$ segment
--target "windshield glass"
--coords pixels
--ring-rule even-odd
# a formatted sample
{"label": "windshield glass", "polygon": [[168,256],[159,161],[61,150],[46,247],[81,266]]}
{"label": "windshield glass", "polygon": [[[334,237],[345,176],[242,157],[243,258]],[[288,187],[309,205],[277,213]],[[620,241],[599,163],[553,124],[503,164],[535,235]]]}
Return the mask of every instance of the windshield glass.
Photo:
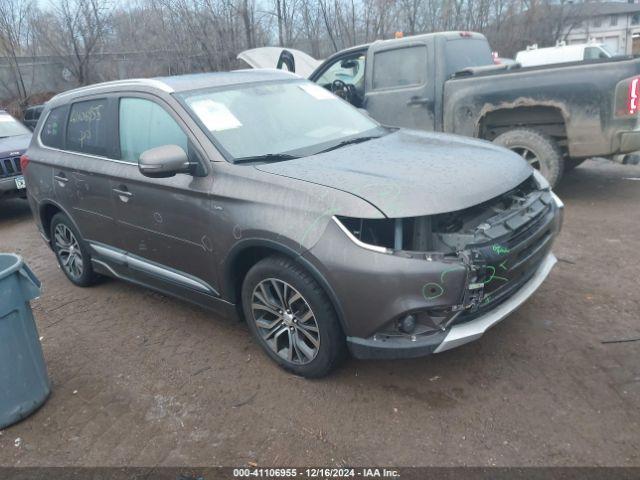
{"label": "windshield glass", "polygon": [[446,65],[446,76],[449,77],[454,73],[458,72],[468,67],[474,67],[492,65],[494,64],[493,59],[489,45],[487,41],[483,39],[461,38],[459,39],[446,41],[445,45]]}
{"label": "windshield glass", "polygon": [[202,123],[216,142],[234,159],[268,155],[288,154],[298,156],[311,155],[343,140],[372,135],[381,135],[384,131],[378,124],[347,103],[339,99],[322,87],[305,80],[240,85],[229,88],[203,91],[187,92],[180,95],[188,108]]}
{"label": "windshield glass", "polygon": [[0,113],[0,138],[22,135],[29,134],[31,133],[27,128],[7,113]]}

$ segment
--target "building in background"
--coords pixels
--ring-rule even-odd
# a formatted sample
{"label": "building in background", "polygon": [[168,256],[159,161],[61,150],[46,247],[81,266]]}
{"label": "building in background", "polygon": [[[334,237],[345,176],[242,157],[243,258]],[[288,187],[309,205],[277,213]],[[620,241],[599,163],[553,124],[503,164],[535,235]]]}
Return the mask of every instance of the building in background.
{"label": "building in background", "polygon": [[568,45],[577,44],[593,41],[604,44],[608,50],[615,54],[629,55],[634,54],[640,54],[640,3],[606,2],[608,3],[586,3],[569,5],[569,15],[572,19],[565,28],[562,36]]}

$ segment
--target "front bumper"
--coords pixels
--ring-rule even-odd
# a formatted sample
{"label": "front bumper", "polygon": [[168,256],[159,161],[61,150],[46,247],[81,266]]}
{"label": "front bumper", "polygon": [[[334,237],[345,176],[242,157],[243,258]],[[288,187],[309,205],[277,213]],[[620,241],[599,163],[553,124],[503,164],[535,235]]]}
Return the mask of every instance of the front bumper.
{"label": "front bumper", "polygon": [[557,261],[553,253],[549,253],[531,279],[519,289],[517,293],[488,313],[468,322],[454,326],[443,332],[427,336],[422,338],[418,337],[407,345],[406,339],[388,340],[390,339],[380,340],[375,337],[367,339],[347,337],[348,346],[353,356],[359,358],[393,359],[402,358],[412,358],[434,353],[439,353],[454,348],[478,339],[490,328],[499,322],[518,308],[533,294],[544,281]]}
{"label": "front bumper", "polygon": [[0,197],[26,197],[26,189],[18,189],[15,182],[15,177],[7,177],[5,178],[0,178]]}
{"label": "front bumper", "polygon": [[[563,205],[560,199],[552,193],[548,198],[552,206],[548,212],[524,227],[524,231],[512,238],[511,251],[496,260],[485,254],[489,246],[474,248],[486,262],[485,272],[493,271],[490,278],[479,284],[469,272],[470,264],[464,261],[457,263],[435,258],[406,257],[402,255],[372,252],[347,239],[334,223],[330,224],[318,244],[304,255],[320,272],[327,281],[352,354],[355,358],[412,358],[447,350],[479,338],[487,329],[504,318],[521,305],[542,283],[556,262],[551,246],[562,225]],[[442,329],[412,334],[390,334],[389,325],[409,314],[419,316],[423,313],[436,312],[443,308],[458,313],[443,323]],[[441,288],[435,292],[425,291],[424,287],[437,283]],[[479,263],[467,257],[475,270]]]}

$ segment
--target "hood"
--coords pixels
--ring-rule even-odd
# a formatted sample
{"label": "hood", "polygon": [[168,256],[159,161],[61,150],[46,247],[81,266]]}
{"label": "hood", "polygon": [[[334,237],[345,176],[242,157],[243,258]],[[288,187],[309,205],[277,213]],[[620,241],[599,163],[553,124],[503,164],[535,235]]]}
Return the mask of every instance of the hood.
{"label": "hood", "polygon": [[[277,67],[278,60],[284,48],[280,47],[261,47],[253,49],[246,50],[237,55],[237,58],[244,61],[253,68],[257,69],[266,68],[273,69]],[[315,59],[306,53],[296,49],[286,48],[294,57],[295,67],[295,73],[304,78],[308,78],[311,74],[322,62]]]}
{"label": "hood", "polygon": [[451,135],[400,130],[378,139],[343,147],[329,152],[293,160],[255,166],[261,171],[335,188],[358,196],[376,206],[382,213],[391,218],[431,215],[459,210],[473,206],[498,196],[517,186],[532,174],[532,168],[518,155],[488,142]]}
{"label": "hood", "polygon": [[8,137],[4,138],[0,138],[0,158],[8,156],[17,152],[21,153],[29,147],[30,142],[31,138],[31,134],[21,135]]}

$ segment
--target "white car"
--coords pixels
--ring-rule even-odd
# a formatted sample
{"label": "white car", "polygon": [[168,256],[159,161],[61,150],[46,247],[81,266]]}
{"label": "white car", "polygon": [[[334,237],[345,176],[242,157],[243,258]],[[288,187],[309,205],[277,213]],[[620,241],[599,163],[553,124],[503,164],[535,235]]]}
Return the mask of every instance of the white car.
{"label": "white car", "polygon": [[610,58],[614,55],[608,50],[604,44],[596,43],[583,43],[585,44],[564,45],[560,45],[553,47],[539,48],[535,45],[517,53],[515,60],[523,67],[574,62],[598,59]]}

